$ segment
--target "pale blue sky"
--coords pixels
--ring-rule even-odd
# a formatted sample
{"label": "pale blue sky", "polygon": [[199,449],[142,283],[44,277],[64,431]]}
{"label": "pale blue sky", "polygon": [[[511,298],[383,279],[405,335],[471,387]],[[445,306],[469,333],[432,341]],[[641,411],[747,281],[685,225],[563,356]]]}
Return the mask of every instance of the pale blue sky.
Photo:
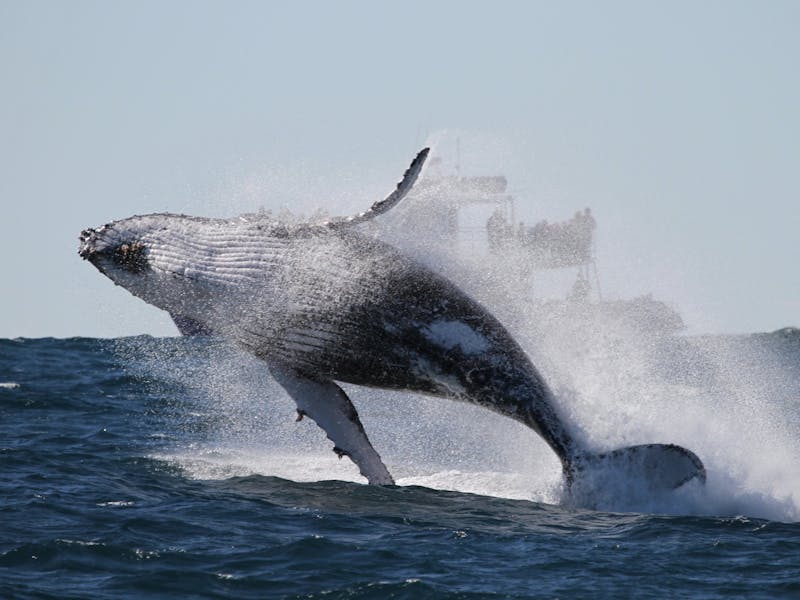
{"label": "pale blue sky", "polygon": [[417,149],[439,131],[461,138],[463,170],[479,174],[506,173],[526,219],[569,217],[578,208],[591,205],[599,220],[598,259],[605,295],[623,298],[645,293],[677,304],[693,332],[748,332],[800,324],[800,272],[797,268],[800,184],[800,2],[396,2],[0,2],[0,195],[3,209],[0,224],[0,337],[173,333],[167,318],[116,287],[76,255],[79,230],[132,214],[166,210],[222,216],[264,207],[324,205],[342,214],[363,209],[392,186]]}

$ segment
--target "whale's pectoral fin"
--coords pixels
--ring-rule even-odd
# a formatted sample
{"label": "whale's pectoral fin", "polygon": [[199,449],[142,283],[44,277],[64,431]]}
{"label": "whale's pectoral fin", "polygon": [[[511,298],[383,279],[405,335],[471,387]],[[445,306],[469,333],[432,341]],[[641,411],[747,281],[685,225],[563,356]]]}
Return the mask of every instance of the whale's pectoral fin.
{"label": "whale's pectoral fin", "polygon": [[567,473],[567,479],[570,485],[577,484],[581,486],[588,484],[595,487],[607,487],[612,485],[633,483],[643,489],[658,492],[673,490],[695,479],[702,483],[706,482],[706,470],[700,458],[688,449],[672,444],[647,444],[622,448],[605,453],[584,456],[571,465]]}
{"label": "whale's pectoral fin", "polygon": [[370,484],[381,485],[394,485],[394,480],[370,442],[360,421],[357,411],[343,390],[333,382],[309,377],[294,370],[271,365],[270,369],[276,379],[296,402],[298,411],[298,420],[304,416],[310,417],[326,432],[327,436],[334,444],[334,451],[340,456],[349,456]]}
{"label": "whale's pectoral fin", "polygon": [[213,333],[211,329],[205,324],[197,320],[177,314],[170,314],[173,321],[182,335],[187,336],[212,335]]}
{"label": "whale's pectoral fin", "polygon": [[401,201],[410,191],[416,182],[425,163],[430,150],[429,148],[425,148],[419,152],[405,172],[402,179],[397,185],[394,191],[382,200],[376,202],[366,211],[356,215],[345,218],[340,218],[329,221],[327,225],[332,228],[339,228],[345,226],[350,226],[360,224],[386,212]]}

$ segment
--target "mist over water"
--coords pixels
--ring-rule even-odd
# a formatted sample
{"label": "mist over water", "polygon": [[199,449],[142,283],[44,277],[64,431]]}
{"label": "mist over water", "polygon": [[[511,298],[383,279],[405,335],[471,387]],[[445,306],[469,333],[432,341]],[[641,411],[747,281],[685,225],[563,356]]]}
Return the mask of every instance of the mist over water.
{"label": "mist over water", "polygon": [[[585,506],[606,511],[654,512],[681,515],[745,515],[783,521],[800,521],[800,363],[800,334],[795,330],[737,336],[692,336],[648,326],[646,307],[631,302],[612,315],[587,305],[565,303],[549,305],[533,300],[513,271],[522,257],[492,257],[478,238],[450,245],[430,227],[415,226],[415,220],[438,200],[422,193],[398,207],[365,232],[388,241],[453,280],[497,316],[521,344],[556,394],[560,410],[573,430],[591,449],[606,450],[642,443],[675,443],[694,451],[704,462],[709,476],[705,487],[694,481],[673,493],[655,497],[628,481],[606,481],[592,498],[565,498],[558,459],[533,430],[483,409],[442,399],[344,385],[376,449],[401,486],[414,485],[554,504]],[[164,357],[164,348],[124,339],[117,347],[135,373],[162,382],[173,381],[192,405],[177,407],[172,416],[186,434],[155,457],[176,464],[192,479],[222,479],[253,474],[272,475],[302,482],[334,479],[364,482],[354,465],[333,455],[331,443],[310,419],[295,423],[295,405],[269,375],[265,364],[217,340],[186,340],[173,347],[174,353]],[[479,233],[482,214],[470,226]]]}

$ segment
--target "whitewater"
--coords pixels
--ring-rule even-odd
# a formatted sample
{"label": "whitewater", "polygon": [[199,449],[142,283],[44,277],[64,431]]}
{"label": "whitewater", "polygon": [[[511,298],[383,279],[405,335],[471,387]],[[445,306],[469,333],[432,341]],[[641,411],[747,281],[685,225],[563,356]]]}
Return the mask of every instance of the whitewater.
{"label": "whitewater", "polygon": [[[570,368],[571,390],[560,386],[563,405],[596,446],[609,446],[669,440],[695,448],[706,463],[710,478],[705,487],[696,481],[670,494],[651,496],[624,478],[593,500],[593,509],[682,515],[745,516],[792,522],[800,520],[800,479],[794,466],[800,457],[800,444],[792,434],[800,430],[800,412],[797,406],[800,332],[789,329],[766,335],[678,339],[672,343],[683,355],[672,360],[695,364],[714,357],[717,362],[703,366],[709,372],[692,374],[685,370],[656,374],[640,379],[628,360],[623,378],[595,360],[586,392],[574,387],[582,373]],[[269,376],[261,363],[218,341],[197,342],[190,355],[162,355],[160,345],[139,349],[129,341],[117,349],[130,365],[128,371],[183,387],[191,397],[195,414],[211,421],[207,435],[187,446],[154,457],[179,465],[193,479],[212,479],[259,474],[306,482],[327,479],[364,482],[354,465],[331,452],[323,432],[310,422],[294,422],[294,403]],[[411,394],[346,386],[377,448],[401,485],[413,485],[553,504],[570,504],[563,490],[559,461],[543,441],[525,427],[479,407]],[[625,361],[603,352],[602,360]],[[597,383],[597,372],[611,374]],[[723,384],[720,379],[736,376],[732,382]],[[557,381],[555,369],[549,380]]]}

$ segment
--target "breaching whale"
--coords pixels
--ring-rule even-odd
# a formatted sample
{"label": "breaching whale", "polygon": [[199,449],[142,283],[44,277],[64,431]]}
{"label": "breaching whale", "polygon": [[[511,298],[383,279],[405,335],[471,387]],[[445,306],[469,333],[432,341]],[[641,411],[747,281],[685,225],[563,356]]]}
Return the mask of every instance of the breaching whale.
{"label": "breaching whale", "polygon": [[586,473],[614,468],[654,489],[674,489],[693,479],[705,482],[705,468],[695,453],[674,444],[646,444],[600,453],[585,448],[570,432],[552,392],[520,346],[494,316],[450,281],[393,247],[374,238],[358,227],[396,205],[411,190],[427,158],[428,148],[419,153],[394,191],[362,214],[314,224],[285,225],[254,214],[232,219],[212,219],[173,214],[154,214],[131,217],[81,232],[79,253],[113,281],[145,301],[168,312],[183,333],[210,333],[227,338],[262,360],[296,403],[298,420],[308,415],[325,431],[339,456],[349,456],[370,484],[394,484],[393,478],[370,442],[353,404],[336,382],[421,393],[477,404],[523,423],[540,435],[560,459],[568,488]]}

